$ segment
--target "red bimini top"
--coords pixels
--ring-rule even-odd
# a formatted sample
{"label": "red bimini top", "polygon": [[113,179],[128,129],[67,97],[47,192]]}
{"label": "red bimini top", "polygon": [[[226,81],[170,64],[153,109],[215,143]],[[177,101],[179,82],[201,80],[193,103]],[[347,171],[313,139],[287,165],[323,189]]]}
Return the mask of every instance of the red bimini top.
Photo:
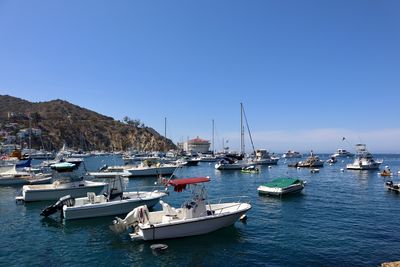
{"label": "red bimini top", "polygon": [[180,192],[184,190],[188,184],[195,184],[199,183],[208,182],[210,181],[210,178],[206,177],[198,177],[194,178],[185,178],[174,180],[170,180],[167,185],[174,186],[174,191]]}

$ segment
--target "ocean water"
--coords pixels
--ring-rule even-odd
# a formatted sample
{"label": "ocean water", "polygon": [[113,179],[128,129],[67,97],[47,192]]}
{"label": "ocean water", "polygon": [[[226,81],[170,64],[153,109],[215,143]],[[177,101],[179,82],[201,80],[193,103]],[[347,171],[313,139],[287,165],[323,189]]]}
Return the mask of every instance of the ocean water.
{"label": "ocean water", "polygon": [[[308,169],[289,168],[283,160],[271,168],[263,167],[259,174],[243,174],[237,171],[216,171],[213,164],[201,163],[195,167],[183,167],[176,173],[180,177],[210,176],[211,180],[207,185],[210,200],[227,196],[246,195],[250,197],[252,208],[247,214],[248,218],[246,224],[239,221],[232,226],[206,235],[159,241],[131,241],[127,234],[116,235],[108,228],[114,217],[63,222],[59,217],[45,218],[39,216],[41,209],[53,202],[21,204],[16,204],[14,198],[21,188],[15,187],[0,187],[0,266],[184,266],[377,266],[382,262],[400,260],[400,195],[386,190],[384,186],[385,178],[378,175],[378,171],[339,171],[351,160],[347,159],[330,166],[326,164],[319,173],[311,174]],[[282,198],[277,198],[258,195],[257,188],[260,184],[282,176],[297,177],[307,181],[306,188],[299,194]],[[388,165],[397,174],[391,179],[400,182],[397,172],[400,168],[400,155],[374,155],[384,159],[383,166]],[[106,163],[111,164],[119,163],[115,159],[104,157],[85,159],[86,169],[94,170]],[[158,178],[135,178],[128,181],[128,190],[141,186],[153,186]],[[189,196],[185,193],[173,192],[163,200],[174,206],[179,206]],[[156,243],[168,244],[168,250],[161,252],[154,252],[149,246]],[[158,204],[154,209],[161,209]]]}

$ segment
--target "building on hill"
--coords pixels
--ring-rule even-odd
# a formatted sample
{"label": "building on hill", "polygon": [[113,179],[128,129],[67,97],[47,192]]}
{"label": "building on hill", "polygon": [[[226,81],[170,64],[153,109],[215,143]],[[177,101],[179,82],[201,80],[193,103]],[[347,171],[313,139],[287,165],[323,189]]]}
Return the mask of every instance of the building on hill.
{"label": "building on hill", "polygon": [[196,137],[198,138],[191,139],[183,143],[181,143],[179,144],[182,150],[186,151],[184,152],[195,153],[208,153],[210,148],[210,142],[207,140]]}

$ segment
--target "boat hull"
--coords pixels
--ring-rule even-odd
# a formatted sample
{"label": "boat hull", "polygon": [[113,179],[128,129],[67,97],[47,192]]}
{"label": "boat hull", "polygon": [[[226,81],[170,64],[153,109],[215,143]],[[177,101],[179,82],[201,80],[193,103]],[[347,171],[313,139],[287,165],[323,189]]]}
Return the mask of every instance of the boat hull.
{"label": "boat hull", "polygon": [[64,219],[68,220],[90,218],[106,216],[111,216],[123,214],[127,214],[128,213],[135,208],[142,205],[147,205],[149,208],[152,207],[158,203],[161,197],[165,196],[167,194],[160,192],[152,192],[150,197],[137,197],[137,193],[133,192],[129,193],[124,193],[124,197],[132,197],[129,199],[116,200],[102,203],[96,203],[79,206],[74,206],[70,207],[64,206],[63,209],[63,215]]}
{"label": "boat hull", "polygon": [[180,220],[176,222],[164,223],[143,228],[139,226],[139,235],[135,234],[130,234],[131,238],[136,239],[150,240],[165,239],[184,237],[198,235],[206,234],[231,225],[236,221],[251,208],[251,205],[247,203],[242,203],[237,210],[228,213],[224,213],[205,216],[202,217],[184,220]]}
{"label": "boat hull", "polygon": [[299,184],[284,188],[279,188],[273,187],[259,186],[258,189],[257,189],[260,194],[268,195],[279,196],[287,194],[297,193],[303,190],[304,186],[303,184]]}
{"label": "boat hull", "polygon": [[129,177],[146,176],[147,176],[168,175],[173,174],[175,170],[177,167],[175,166],[171,166],[173,167],[152,168],[142,168],[144,169],[138,168],[130,169],[126,170],[129,172]]}
{"label": "boat hull", "polygon": [[381,165],[377,163],[375,164],[366,165],[352,164],[348,164],[346,167],[347,169],[352,170],[378,170],[380,166]]}
{"label": "boat hull", "polygon": [[54,183],[50,185],[38,186],[36,187],[27,185],[23,186],[22,193],[22,200],[26,202],[40,201],[53,200],[57,200],[64,196],[69,195],[74,198],[86,196],[88,192],[93,192],[99,194],[104,188],[108,184],[104,183],[94,183],[96,182],[90,183],[87,182],[82,186],[79,185],[71,187],[62,187],[58,188],[54,186]]}

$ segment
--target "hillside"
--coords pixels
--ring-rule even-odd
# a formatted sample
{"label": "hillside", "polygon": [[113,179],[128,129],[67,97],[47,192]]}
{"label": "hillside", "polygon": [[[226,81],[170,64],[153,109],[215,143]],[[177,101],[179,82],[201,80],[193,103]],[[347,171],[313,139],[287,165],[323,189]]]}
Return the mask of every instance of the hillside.
{"label": "hillside", "polygon": [[[4,127],[8,124],[13,123],[17,124],[20,129],[29,127],[29,115],[31,118],[31,126],[42,131],[41,137],[36,137],[32,138],[33,147],[39,148],[43,144],[46,150],[58,149],[61,148],[64,142],[70,147],[77,149],[90,150],[125,150],[129,148],[148,151],[161,151],[177,148],[170,139],[166,139],[153,129],[136,123],[125,123],[117,121],[110,117],[105,116],[62,100],[56,100],[35,103],[7,95],[0,95],[0,122]],[[18,131],[14,129],[13,135]]]}

